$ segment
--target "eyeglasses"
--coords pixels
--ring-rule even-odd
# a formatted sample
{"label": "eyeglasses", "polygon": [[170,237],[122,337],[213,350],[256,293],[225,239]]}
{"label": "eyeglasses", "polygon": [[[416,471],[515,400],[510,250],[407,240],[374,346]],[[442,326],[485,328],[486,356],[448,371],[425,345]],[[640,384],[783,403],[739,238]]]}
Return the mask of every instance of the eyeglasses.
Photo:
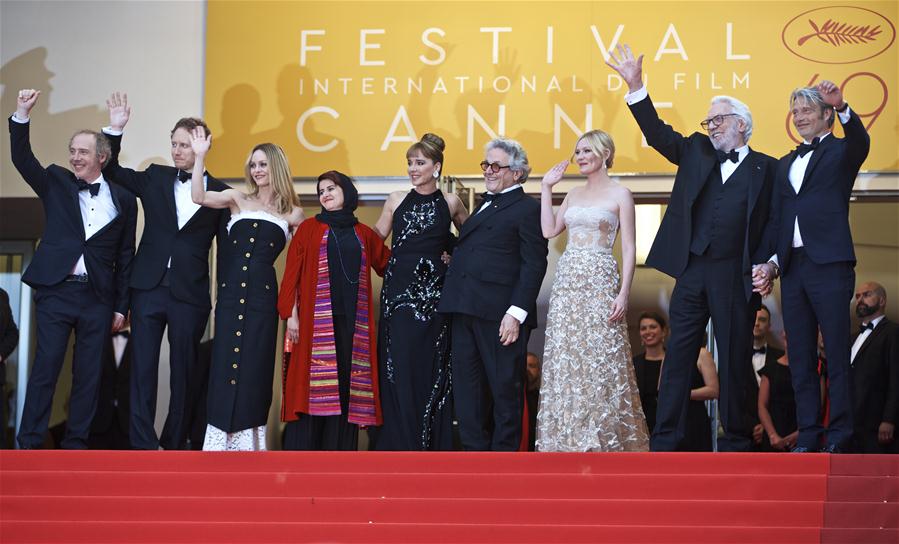
{"label": "eyeglasses", "polygon": [[506,168],[510,168],[510,165],[503,166],[498,163],[490,163],[486,161],[482,161],[480,164],[480,168],[481,168],[483,172],[487,172],[488,168],[492,173],[498,173],[502,169]]}
{"label": "eyeglasses", "polygon": [[700,122],[700,126],[705,130],[708,130],[710,126],[717,126],[721,125],[726,117],[732,116],[736,116],[739,114],[732,113],[726,114],[717,115],[713,117],[706,119]]}

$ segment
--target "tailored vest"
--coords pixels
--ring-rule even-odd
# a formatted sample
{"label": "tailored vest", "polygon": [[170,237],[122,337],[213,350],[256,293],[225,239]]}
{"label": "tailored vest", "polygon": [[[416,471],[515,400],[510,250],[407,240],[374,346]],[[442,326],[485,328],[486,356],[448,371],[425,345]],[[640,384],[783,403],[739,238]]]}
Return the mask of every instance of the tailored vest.
{"label": "tailored vest", "polygon": [[714,167],[692,210],[693,231],[690,248],[691,253],[716,259],[731,258],[740,258],[743,253],[747,216],[748,195],[750,182],[750,169],[745,167],[748,162],[744,159],[728,179],[726,183],[722,183],[720,168]]}

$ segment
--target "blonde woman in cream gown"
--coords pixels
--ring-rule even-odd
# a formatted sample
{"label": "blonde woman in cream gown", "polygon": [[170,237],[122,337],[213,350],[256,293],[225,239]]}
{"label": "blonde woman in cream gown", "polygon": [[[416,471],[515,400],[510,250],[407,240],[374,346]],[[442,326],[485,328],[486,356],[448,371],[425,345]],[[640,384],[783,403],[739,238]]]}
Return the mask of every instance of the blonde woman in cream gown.
{"label": "blonde woman in cream gown", "polygon": [[[552,189],[561,179],[570,161],[559,162],[542,180],[541,219],[543,234],[548,240],[568,229],[568,244],[559,261],[552,289],[547,320],[542,382],[537,419],[536,446],[537,451],[583,452],[592,451],[648,451],[649,439],[632,365],[632,357],[625,317],[635,265],[635,236],[634,203],[630,191],[608,177],[608,168],[614,160],[614,143],[607,133],[596,130],[585,133],[577,143],[573,158],[587,183],[569,191],[557,213],[552,208]],[[619,277],[618,265],[611,252],[618,232],[622,237],[623,277]]]}

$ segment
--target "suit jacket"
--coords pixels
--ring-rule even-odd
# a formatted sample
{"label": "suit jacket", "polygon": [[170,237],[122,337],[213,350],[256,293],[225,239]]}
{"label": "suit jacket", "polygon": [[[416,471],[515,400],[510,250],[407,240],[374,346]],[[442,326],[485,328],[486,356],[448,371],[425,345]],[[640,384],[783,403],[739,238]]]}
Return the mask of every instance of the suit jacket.
{"label": "suit jacket", "polygon": [[[649,145],[678,167],[669,203],[645,264],[676,278],[682,274],[688,263],[693,229],[692,220],[694,206],[713,169],[720,166],[715,150],[706,134],[695,132],[687,138],[659,119],[650,97],[629,106]],[[747,300],[752,297],[751,268],[753,263],[765,262],[771,254],[763,243],[765,228],[768,222],[776,159],[750,149],[741,166],[751,168],[742,261],[744,289]]]}
{"label": "suit jacket", "polygon": [[[209,278],[209,252],[212,240],[217,234],[222,234],[221,241],[227,238],[225,228],[230,216],[227,210],[223,210],[201,207],[182,228],[178,228],[177,214],[174,193],[177,171],[174,167],[152,164],[142,173],[122,166],[117,162],[121,146],[121,136],[107,135],[112,145],[112,157],[104,171],[106,177],[130,191],[141,199],[145,216],[145,226],[135,260],[134,272],[131,279],[131,287],[143,290],[153,289],[159,284],[165,273],[170,259],[169,281],[172,297],[202,307],[211,308]],[[222,191],[229,187],[207,173],[207,191]]]}
{"label": "suit jacket", "polygon": [[522,188],[505,194],[484,210],[471,216],[463,225],[446,275],[438,311],[444,313],[459,313],[499,322],[510,306],[514,305],[528,312],[525,326],[536,327],[536,301],[547,267],[548,244],[541,231],[539,202],[525,194]]}
{"label": "suit jacket", "polygon": [[125,434],[129,433],[130,417],[130,372],[132,349],[130,340],[126,345],[120,365],[116,365],[113,343],[111,337],[105,347],[102,357],[102,367],[97,406],[91,428],[91,433],[105,433],[115,424],[119,426],[119,430]]}
{"label": "suit jacket", "polygon": [[845,138],[837,138],[832,134],[823,139],[811,156],[798,195],[789,181],[790,166],[798,155],[795,150],[782,157],[777,164],[775,187],[772,204],[770,240],[771,248],[768,254],[776,253],[783,273],[788,269],[795,221],[797,216],[805,252],[812,261],[819,264],[856,261],[848,218],[849,200],[857,174],[869,151],[870,139],[861,121],[855,112],[850,112],[850,119],[844,126]]}
{"label": "suit jacket", "polygon": [[884,317],[863,343],[850,367],[853,396],[853,411],[856,430],[876,431],[880,423],[885,421],[896,424],[899,420],[899,325]]}
{"label": "suit jacket", "polygon": [[129,311],[129,281],[134,253],[137,210],[134,195],[110,183],[110,190],[118,215],[98,232],[86,240],[75,174],[53,163],[45,169],[33,154],[30,144],[30,123],[18,123],[9,118],[12,161],[19,172],[41,200],[46,216],[44,231],[32,261],[22,278],[25,283],[35,288],[52,286],[62,282],[71,271],[83,253],[90,285],[101,301],[112,306],[115,311],[124,315]]}

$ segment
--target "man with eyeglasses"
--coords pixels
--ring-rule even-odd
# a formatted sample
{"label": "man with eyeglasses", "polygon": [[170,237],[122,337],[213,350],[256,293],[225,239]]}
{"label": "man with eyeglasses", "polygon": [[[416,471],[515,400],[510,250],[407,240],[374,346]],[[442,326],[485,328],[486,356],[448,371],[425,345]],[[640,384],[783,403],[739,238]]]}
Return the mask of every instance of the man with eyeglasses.
{"label": "man with eyeglasses", "polygon": [[[794,128],[805,141],[779,160],[777,167],[769,231],[771,260],[761,266],[756,278],[759,291],[766,295],[771,289],[771,281],[782,274],[781,288],[785,331],[789,339],[788,352],[796,403],[799,434],[795,452],[822,452],[837,453],[846,449],[852,436],[853,424],[850,373],[850,323],[848,306],[853,294],[855,257],[848,216],[849,200],[856,177],[869,152],[870,138],[857,114],[850,110],[839,87],[829,81],[823,81],[816,86],[795,89],[789,99]],[[816,371],[816,324],[820,326],[827,354],[828,390],[830,409],[826,433],[820,418],[820,384]],[[831,132],[836,116],[843,127],[844,138],[837,138]]]}
{"label": "man with eyeglasses", "polygon": [[541,230],[539,202],[524,193],[522,186],[530,171],[526,152],[517,141],[499,138],[487,143],[485,161],[480,163],[487,191],[482,202],[463,225],[446,275],[438,311],[452,314],[452,366],[454,401],[463,450],[517,451],[521,442],[525,384],[528,333],[536,326],[536,300],[546,271],[548,247]]}
{"label": "man with eyeglasses", "polygon": [[775,163],[775,159],[750,149],[747,144],[752,132],[752,117],[747,106],[733,97],[714,96],[706,119],[699,123],[706,133],[695,132],[685,137],[660,120],[642,80],[642,55],[636,59],[628,46],[620,46],[607,64],[619,73],[630,88],[626,100],[649,145],[678,167],[668,206],[646,262],[677,280],[670,301],[671,334],[660,381],[658,408],[651,443],[652,451],[674,451],[680,449],[685,435],[687,406],[690,398],[691,373],[697,359],[706,326],[710,317],[718,350],[718,368],[720,384],[719,411],[725,434],[718,439],[718,451],[748,451],[752,442],[752,425],[747,395],[747,381],[753,378],[745,360],[750,359],[754,316],[762,301],[752,285],[752,265],[766,261],[769,253],[762,237],[768,218]]}

